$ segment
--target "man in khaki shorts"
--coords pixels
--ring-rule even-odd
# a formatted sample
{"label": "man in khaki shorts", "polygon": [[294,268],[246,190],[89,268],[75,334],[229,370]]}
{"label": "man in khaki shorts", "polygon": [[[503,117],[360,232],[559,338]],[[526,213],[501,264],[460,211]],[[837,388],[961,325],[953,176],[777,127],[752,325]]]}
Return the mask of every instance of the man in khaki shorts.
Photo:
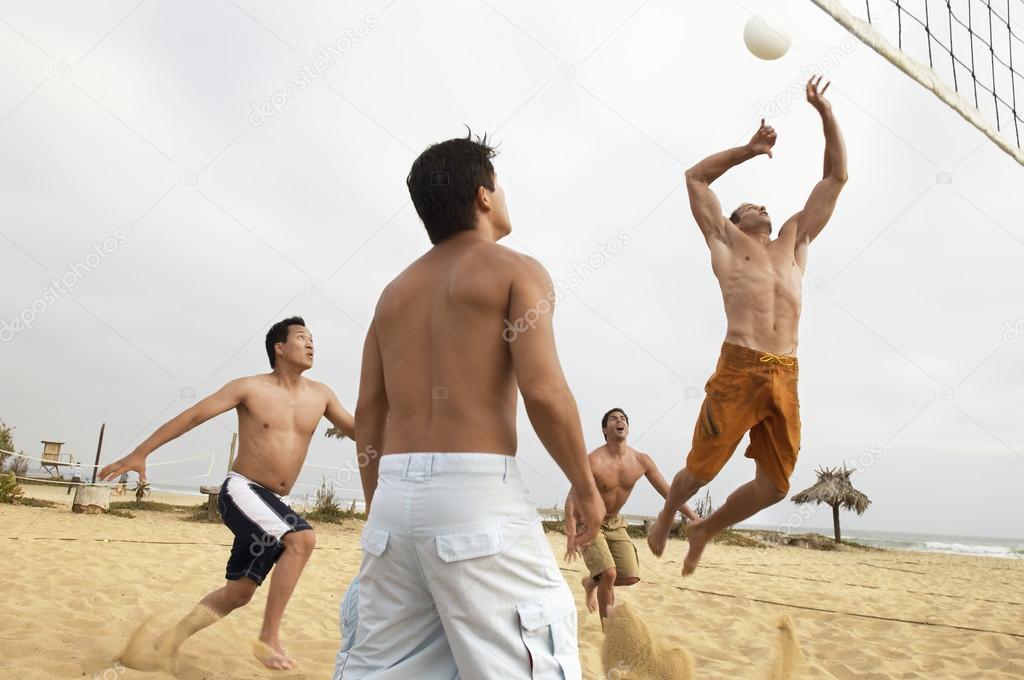
{"label": "man in khaki shorts", "polygon": [[[628,524],[618,513],[627,501],[639,479],[645,477],[664,499],[670,487],[649,455],[637,451],[626,444],[629,428],[628,416],[621,408],[613,408],[604,414],[601,423],[606,443],[590,453],[588,459],[595,482],[605,504],[607,514],[594,541],[580,552],[590,574],[581,579],[587,595],[587,608],[592,613],[599,608],[602,624],[607,615],[607,608],[614,603],[614,586],[631,586],[640,580],[638,553],[627,531]],[[573,520],[575,499],[571,491],[565,504],[565,524],[568,543],[566,561],[572,561],[578,552],[573,549],[576,533],[576,524]],[[690,520],[699,519],[689,506],[684,504],[682,512]]]}

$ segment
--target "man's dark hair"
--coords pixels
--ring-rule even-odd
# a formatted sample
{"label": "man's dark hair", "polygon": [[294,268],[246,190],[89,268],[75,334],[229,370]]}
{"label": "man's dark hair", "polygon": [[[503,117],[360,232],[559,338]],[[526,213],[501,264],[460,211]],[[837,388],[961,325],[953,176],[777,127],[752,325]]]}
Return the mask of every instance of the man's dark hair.
{"label": "man's dark hair", "polygon": [[497,153],[488,143],[486,135],[474,138],[469,130],[466,137],[447,140],[430,146],[414,161],[406,181],[413,204],[427,231],[431,242],[435,244],[458,232],[473,229],[475,225],[475,204],[477,188],[481,186],[494,191],[494,167],[490,161]]}
{"label": "man's dark hair", "polygon": [[607,427],[607,422],[610,415],[617,412],[622,414],[628,425],[629,421],[628,416],[623,409],[615,407],[611,409],[604,414],[601,421],[602,431]]}
{"label": "man's dark hair", "polygon": [[276,356],[274,344],[278,343],[283,343],[287,341],[289,328],[293,325],[306,326],[305,322],[302,317],[294,316],[275,323],[266,334],[265,345],[271,368],[275,368]]}
{"label": "man's dark hair", "polygon": [[740,214],[742,209],[746,204],[742,204],[738,207],[730,214],[729,219],[733,224],[738,224],[740,218]]}

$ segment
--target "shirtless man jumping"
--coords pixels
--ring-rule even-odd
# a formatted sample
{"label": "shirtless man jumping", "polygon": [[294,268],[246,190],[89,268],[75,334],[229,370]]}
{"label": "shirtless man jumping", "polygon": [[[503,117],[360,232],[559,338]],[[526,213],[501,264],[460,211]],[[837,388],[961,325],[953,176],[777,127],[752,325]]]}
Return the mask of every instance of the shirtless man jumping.
{"label": "shirtless man jumping", "polygon": [[[627,524],[619,514],[640,478],[645,477],[663,498],[668,495],[669,485],[650,456],[637,451],[625,443],[629,432],[629,418],[621,408],[613,408],[604,414],[601,424],[606,443],[589,453],[589,464],[599,492],[605,504],[607,514],[596,539],[582,550],[582,556],[590,574],[581,579],[586,592],[588,611],[600,610],[602,625],[607,617],[608,607],[614,604],[614,586],[631,586],[640,580],[638,555],[627,530]],[[579,552],[576,547],[575,499],[571,490],[565,504],[564,524],[567,538],[566,561],[571,562]],[[682,511],[689,521],[698,521],[697,515],[684,503]]]}
{"label": "shirtless man jumping", "polygon": [[236,379],[163,425],[128,455],[104,467],[98,475],[107,481],[132,470],[145,482],[147,457],[161,446],[229,409],[237,409],[239,436],[239,453],[220,490],[219,506],[222,519],[235,537],[227,564],[225,585],[209,594],[172,629],[151,638],[134,637],[121,661],[131,667],[153,667],[170,661],[187,638],[248,602],[273,567],[261,634],[252,651],[268,668],[283,670],[295,667],[278,639],[282,614],[316,542],[311,525],[287,505],[287,497],[302,467],[314,431],[324,416],[346,436],[355,439],[354,420],[329,387],[301,376],[313,363],[313,338],[301,317],[292,317],[276,323],[267,334],[265,344],[272,372]]}
{"label": "shirtless man jumping", "polygon": [[822,118],[825,141],[823,178],[814,187],[803,209],[784,222],[775,241],[771,240],[772,222],[764,206],[743,202],[728,219],[723,216],[718,198],[708,185],[732,167],[764,153],[770,157],[777,133],[763,122],[748,144],[711,155],[686,172],[686,183],[692,211],[711,252],[712,267],[722,290],[728,326],[719,362],[705,389],[707,394],[698,418],[685,468],[676,475],[662,511],[649,534],[648,543],[655,556],[663,554],[675,511],[718,474],[748,430],[751,436],[746,456],[756,461],[755,479],[734,491],[722,506],[707,518],[686,526],[689,548],[682,569],[683,576],[694,572],[707,541],[723,530],[786,498],[800,445],[800,427],[796,352],[801,301],[801,282],[806,266],[808,247],[829,221],[847,177],[846,151],[836,119],[818,77],[807,82],[806,97]]}
{"label": "shirtless man jumping", "polygon": [[560,571],[516,462],[517,441],[516,412],[519,393],[540,440],[576,490],[578,512],[585,524],[576,541],[581,545],[593,539],[606,512],[588,466],[577,408],[557,358],[552,322],[554,293],[550,277],[539,261],[495,243],[512,231],[504,193],[491,162],[494,152],[484,139],[461,138],[432,145],[415,160],[406,181],[412,201],[434,245],[386,286],[380,297],[365,341],[357,410],[357,447],[368,518],[361,537],[364,558],[357,578],[342,601],[342,628],[350,630],[336,659],[334,679],[550,678],[581,679],[575,601]]}

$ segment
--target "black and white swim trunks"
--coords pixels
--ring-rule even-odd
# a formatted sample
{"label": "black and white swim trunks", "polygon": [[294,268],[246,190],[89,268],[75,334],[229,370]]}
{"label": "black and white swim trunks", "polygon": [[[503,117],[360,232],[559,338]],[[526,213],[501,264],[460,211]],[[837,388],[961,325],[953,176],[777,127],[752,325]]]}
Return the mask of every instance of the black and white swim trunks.
{"label": "black and white swim trunks", "polygon": [[226,569],[226,580],[236,580],[246,576],[260,586],[285,549],[282,539],[287,533],[312,529],[305,519],[287,505],[286,499],[233,471],[228,474],[220,489],[218,503],[223,522],[231,530],[235,537]]}

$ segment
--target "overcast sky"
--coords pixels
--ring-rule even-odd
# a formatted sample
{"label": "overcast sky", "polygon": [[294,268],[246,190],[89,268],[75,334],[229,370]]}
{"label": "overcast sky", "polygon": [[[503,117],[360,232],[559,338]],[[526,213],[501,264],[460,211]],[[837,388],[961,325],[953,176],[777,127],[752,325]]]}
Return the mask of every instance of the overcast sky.
{"label": "overcast sky", "polygon": [[[267,370],[262,338],[272,321],[304,314],[319,349],[310,377],[326,382],[353,409],[362,341],[381,287],[430,245],[403,186],[410,163],[425,145],[463,134],[465,123],[502,143],[495,165],[508,196],[514,232],[504,243],[539,258],[564,287],[555,321],[560,355],[580,409],[589,448],[601,444],[599,417],[613,405],[629,411],[633,446],[652,455],[668,478],[681,467],[726,327],[720,294],[681,183],[683,169],[711,153],[747,140],[765,111],[779,136],[774,159],[758,158],[729,172],[714,185],[727,211],[742,201],[764,202],[777,225],[801,206],[820,173],[823,142],[818,115],[798,94],[813,64],[835,81],[828,93],[848,144],[850,179],[831,223],[809,251],[800,346],[803,443],[792,490],[811,485],[817,465],[855,465],[854,483],[874,501],[864,517],[845,516],[848,528],[1023,538],[1024,421],[1019,416],[1024,338],[1024,227],[1019,200],[1024,170],[951,110],[848,34],[809,2],[785,2],[794,45],[778,62],[757,61],[742,46],[742,25],[767,2],[645,2],[377,1],[304,3],[127,1],[102,4],[0,3],[0,366],[0,418],[16,427],[16,446],[39,456],[41,438],[66,441],[65,450],[91,464],[100,423],[107,423],[103,461],[125,454],[160,424],[233,377]],[[200,458],[149,469],[155,486],[190,488],[221,481],[235,417],[228,413],[159,450],[151,463]],[[560,502],[569,486],[520,414],[520,460],[538,504]],[[355,459],[353,442],[327,441],[317,434],[296,494],[310,492],[320,476]],[[716,505],[754,473],[741,449],[709,488]],[[625,511],[653,514],[661,499],[641,482]],[[754,518],[764,524],[784,523],[797,508],[787,500]],[[831,513],[821,510],[801,526],[829,526]],[[359,495],[356,477],[338,486],[342,496]],[[596,256],[616,240],[629,241],[612,257]]]}

